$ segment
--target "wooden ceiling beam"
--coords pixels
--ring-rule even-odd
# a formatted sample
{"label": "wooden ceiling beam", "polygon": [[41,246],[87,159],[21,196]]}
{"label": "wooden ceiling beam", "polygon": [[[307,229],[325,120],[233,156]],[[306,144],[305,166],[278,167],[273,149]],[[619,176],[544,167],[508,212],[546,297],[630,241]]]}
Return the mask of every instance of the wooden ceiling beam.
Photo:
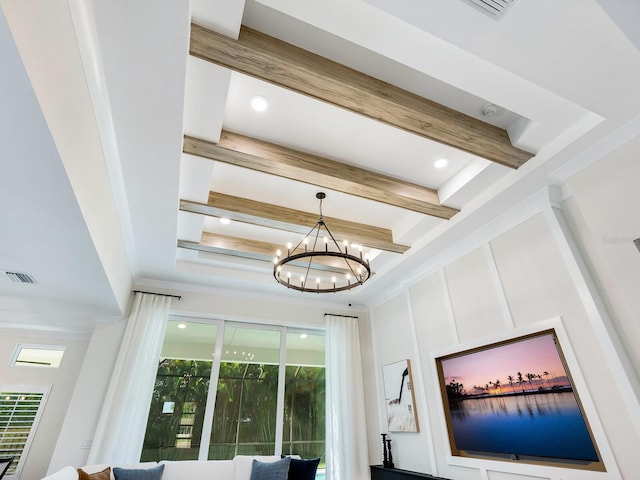
{"label": "wooden ceiling beam", "polygon": [[[318,220],[318,215],[288,208],[215,192],[210,192],[207,205],[180,199],[180,210],[200,214],[217,217],[224,217],[237,221],[291,232],[305,235]],[[363,246],[396,253],[403,253],[408,250],[408,246],[394,243],[391,230],[330,217],[324,218],[336,240],[340,241],[345,239]]]}
{"label": "wooden ceiling beam", "polygon": [[[208,232],[203,232],[200,243],[182,240],[178,240],[177,246],[181,248],[234,257],[238,257],[267,262],[273,265],[273,260],[278,249],[282,249],[282,245],[272,244],[272,243],[216,234]],[[338,258],[332,258],[320,259],[316,257],[311,266],[312,271],[321,271],[338,274],[346,275],[350,272]],[[288,264],[299,269],[304,269],[308,266],[303,262],[295,261]]]}
{"label": "wooden ceiling beam", "polygon": [[512,168],[518,168],[534,155],[512,145],[506,131],[340,64],[242,25],[237,41],[195,24],[191,25],[190,54],[197,57],[236,71],[329,103],[424,137],[465,151]]}
{"label": "wooden ceiling beam", "polygon": [[458,213],[457,209],[441,205],[436,191],[425,187],[357,167],[230,132],[222,131],[220,140],[217,144],[190,136],[184,136],[183,152],[245,168],[302,182],[395,206],[444,219],[448,219]]}

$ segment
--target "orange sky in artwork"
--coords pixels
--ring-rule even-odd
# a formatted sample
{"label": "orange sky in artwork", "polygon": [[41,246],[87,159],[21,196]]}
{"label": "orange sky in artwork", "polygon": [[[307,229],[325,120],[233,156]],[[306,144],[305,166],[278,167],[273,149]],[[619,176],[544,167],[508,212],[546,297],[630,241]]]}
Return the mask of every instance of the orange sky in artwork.
{"label": "orange sky in artwork", "polygon": [[[554,342],[553,334],[546,334],[541,336],[533,337],[470,354],[443,360],[442,365],[445,382],[449,383],[454,378],[456,382],[464,384],[466,392],[471,394],[474,385],[483,386],[499,379],[503,390],[509,388],[509,382],[507,378],[510,375],[517,379],[517,372],[521,372],[526,381],[526,373],[542,375],[542,381],[551,380],[555,377],[564,377],[566,373]],[[543,376],[544,371],[550,372],[547,377]],[[518,383],[515,379],[514,385]]]}

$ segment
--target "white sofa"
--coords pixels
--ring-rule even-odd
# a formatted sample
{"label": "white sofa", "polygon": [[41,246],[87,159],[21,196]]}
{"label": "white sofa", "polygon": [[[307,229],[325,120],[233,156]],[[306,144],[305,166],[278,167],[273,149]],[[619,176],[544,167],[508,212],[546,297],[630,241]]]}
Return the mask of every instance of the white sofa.
{"label": "white sofa", "polygon": [[[240,455],[231,460],[216,460],[200,461],[196,460],[176,461],[147,462],[130,465],[92,465],[79,467],[87,473],[94,473],[102,471],[107,467],[136,468],[152,468],[160,464],[165,466],[162,475],[162,480],[208,479],[223,480],[250,480],[253,459],[263,462],[272,462],[280,459],[280,456],[244,456]],[[60,470],[42,479],[43,480],[78,480],[77,467],[66,466]],[[113,471],[110,479],[114,480]]]}

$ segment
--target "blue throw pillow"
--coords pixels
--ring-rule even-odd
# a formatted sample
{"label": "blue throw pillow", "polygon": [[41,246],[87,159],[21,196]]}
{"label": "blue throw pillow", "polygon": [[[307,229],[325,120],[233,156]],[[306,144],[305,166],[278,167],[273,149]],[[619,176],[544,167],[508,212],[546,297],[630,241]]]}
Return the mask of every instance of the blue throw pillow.
{"label": "blue throw pillow", "polygon": [[283,459],[268,463],[264,462],[260,462],[254,459],[252,463],[252,468],[250,480],[287,480],[287,479],[291,458],[285,458]]}
{"label": "blue throw pillow", "polygon": [[164,464],[152,468],[144,469],[128,469],[116,467],[113,468],[113,472],[115,480],[161,480],[162,475],[164,468]]}
{"label": "blue throw pillow", "polygon": [[321,458],[309,459],[298,459],[292,458],[289,468],[288,480],[315,480],[316,472]]}

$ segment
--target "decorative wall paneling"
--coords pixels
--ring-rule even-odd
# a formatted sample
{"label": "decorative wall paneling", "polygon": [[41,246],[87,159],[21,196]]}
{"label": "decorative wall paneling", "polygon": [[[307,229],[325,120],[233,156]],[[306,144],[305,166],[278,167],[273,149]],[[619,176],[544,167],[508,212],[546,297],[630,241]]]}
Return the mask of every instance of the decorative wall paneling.
{"label": "decorative wall paneling", "polygon": [[426,431],[427,450],[429,457],[429,462],[432,467],[433,474],[437,476],[438,469],[432,435],[431,431],[428,427],[428,408],[425,391],[426,385],[421,381],[416,379],[426,378],[423,368],[423,361],[416,333],[415,317],[412,299],[410,290],[406,288],[404,297],[406,302],[408,315],[409,328],[412,333],[412,347],[415,360],[411,364],[414,379],[412,387],[415,395],[416,408],[418,409],[418,413],[420,425],[420,431]]}
{"label": "decorative wall paneling", "polygon": [[[448,444],[435,372],[432,355],[434,338],[445,348],[456,348],[461,342],[458,333],[462,319],[456,316],[455,297],[450,297],[450,265],[475,249],[481,249],[499,313],[501,327],[494,335],[511,336],[522,330],[538,330],[551,321],[547,318],[518,320],[511,309],[508,287],[513,278],[504,279],[496,259],[495,240],[522,225],[528,228],[542,229],[543,245],[534,246],[532,255],[552,248],[554,255],[543,262],[545,266],[551,261],[562,277],[561,284],[573,291],[557,295],[570,297],[564,305],[550,304],[547,309],[556,310],[562,345],[571,353],[571,345],[580,347],[567,359],[575,376],[584,380],[576,383],[608,472],[588,474],[592,478],[617,479],[625,472],[632,472],[628,464],[624,470],[612,453],[610,435],[611,424],[603,421],[603,416],[618,415],[618,422],[632,417],[626,436],[637,434],[640,411],[634,384],[622,372],[631,367],[623,352],[619,353],[616,335],[610,336],[608,319],[565,222],[561,211],[553,200],[555,192],[545,191],[528,205],[519,205],[508,217],[499,219],[474,238],[465,239],[464,244],[452,246],[446,257],[418,267],[419,273],[374,306],[371,313],[376,369],[381,367],[380,347],[387,337],[379,331],[379,324],[389,322],[392,315],[395,329],[403,329],[402,322],[413,334],[414,338],[409,355],[419,363],[421,372],[416,371],[415,382],[422,382],[423,397],[417,403],[427,405],[428,412],[421,412],[421,432],[410,439],[394,435],[398,448],[410,442],[416,443],[435,460],[447,458]],[[460,479],[488,480],[517,479],[579,480],[585,476],[584,471],[468,459],[458,463],[456,456],[454,461],[430,462],[433,468],[425,473]],[[623,408],[617,412],[605,407],[611,394],[628,398],[614,400]],[[592,350],[595,354],[601,347],[606,360],[588,358],[585,348],[591,348],[593,342],[597,342]],[[554,276],[556,271],[544,271],[533,281],[544,284],[544,276]],[[393,313],[389,312],[403,295],[407,304]],[[585,329],[579,324],[586,311],[589,328]],[[523,291],[535,302],[536,292],[529,292]],[[415,469],[402,463],[395,463],[398,468]],[[482,341],[487,334],[477,334],[474,340]],[[594,368],[592,361],[600,362],[600,367]],[[600,379],[600,374],[616,378]],[[393,352],[385,351],[384,356],[392,356]],[[516,245],[523,250],[528,245]],[[519,270],[516,264],[511,272]]]}
{"label": "decorative wall paneling", "polygon": [[[553,237],[562,253],[565,265],[575,284],[587,314],[590,324],[596,333],[613,371],[618,372],[624,372],[624,375],[615,375],[614,378],[622,393],[621,397],[631,412],[640,412],[640,387],[636,373],[613,325],[599,293],[580,253],[560,207],[551,205],[543,212],[552,230]],[[630,419],[636,432],[640,432],[640,415],[632,415]]]}

